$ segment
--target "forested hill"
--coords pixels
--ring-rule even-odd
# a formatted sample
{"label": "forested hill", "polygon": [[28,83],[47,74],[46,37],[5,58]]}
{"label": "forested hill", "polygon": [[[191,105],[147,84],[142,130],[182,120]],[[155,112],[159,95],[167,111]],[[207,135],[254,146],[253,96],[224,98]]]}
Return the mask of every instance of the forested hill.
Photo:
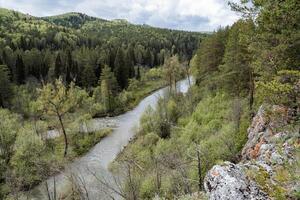
{"label": "forested hill", "polygon": [[75,79],[77,85],[85,87],[91,87],[96,85],[98,81],[103,67],[107,64],[114,72],[122,89],[127,87],[129,78],[133,78],[136,74],[136,70],[133,66],[146,66],[151,67],[162,65],[165,57],[177,54],[181,60],[187,60],[191,58],[201,39],[205,34],[156,28],[144,25],[134,25],[124,20],[116,20],[110,21],[88,16],[80,13],[69,13],[61,15],[49,17],[36,17],[18,12],[0,8],[0,65],[5,64],[10,72],[12,81],[17,84],[23,84],[30,78],[47,81],[52,80],[61,76],[68,82]]}
{"label": "forested hill", "polygon": [[108,21],[105,20],[93,17],[80,13],[72,12],[64,14],[53,16],[46,17],[42,17],[41,19],[57,25],[62,26],[78,29],[80,28],[86,23],[93,21],[98,21],[103,23]]}

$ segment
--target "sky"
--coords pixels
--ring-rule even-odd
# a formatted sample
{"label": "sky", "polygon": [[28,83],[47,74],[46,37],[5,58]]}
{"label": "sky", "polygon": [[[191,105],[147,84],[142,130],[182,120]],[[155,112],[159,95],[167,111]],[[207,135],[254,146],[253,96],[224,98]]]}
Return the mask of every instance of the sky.
{"label": "sky", "polygon": [[[16,10],[25,13],[35,16],[47,16],[60,14],[68,12],[79,12],[96,17],[107,19],[125,19],[130,22],[136,24],[146,24],[157,27],[194,31],[212,31],[222,26],[230,25],[236,21],[239,17],[237,14],[230,10],[226,0],[0,0],[0,7]],[[240,0],[232,0],[235,2]]]}

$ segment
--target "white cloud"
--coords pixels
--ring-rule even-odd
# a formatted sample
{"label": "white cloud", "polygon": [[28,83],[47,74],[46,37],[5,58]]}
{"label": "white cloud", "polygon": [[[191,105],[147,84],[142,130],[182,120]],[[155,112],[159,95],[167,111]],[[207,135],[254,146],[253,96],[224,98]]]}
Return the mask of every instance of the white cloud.
{"label": "white cloud", "polygon": [[154,26],[179,29],[202,31],[211,31],[221,26],[230,25],[239,18],[235,13],[231,11],[227,4],[227,0],[0,0],[0,6],[17,10],[39,16],[51,15],[73,11],[82,12],[90,15],[109,19],[124,18],[131,22],[141,24],[145,23]]}

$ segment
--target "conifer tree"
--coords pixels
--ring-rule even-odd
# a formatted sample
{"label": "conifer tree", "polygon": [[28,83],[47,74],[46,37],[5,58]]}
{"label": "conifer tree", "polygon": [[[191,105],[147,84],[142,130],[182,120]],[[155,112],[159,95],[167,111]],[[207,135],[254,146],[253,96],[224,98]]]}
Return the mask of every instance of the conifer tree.
{"label": "conifer tree", "polygon": [[58,53],[55,61],[54,72],[55,79],[56,78],[60,78],[58,77],[62,75],[63,67],[60,53]]}
{"label": "conifer tree", "polygon": [[16,75],[15,79],[18,84],[23,84],[25,81],[25,68],[22,57],[21,55],[18,55],[16,61]]}
{"label": "conifer tree", "polygon": [[8,102],[12,95],[13,94],[10,81],[9,69],[8,68],[6,65],[0,65],[0,107],[7,107],[9,102]]}
{"label": "conifer tree", "polygon": [[117,52],[114,64],[114,72],[119,85],[122,90],[128,86],[128,69],[126,69],[125,57],[123,48],[119,48]]}
{"label": "conifer tree", "polygon": [[251,59],[252,55],[248,50],[249,42],[243,38],[248,34],[253,34],[254,28],[254,24],[250,21],[244,21],[240,20],[233,25],[230,30],[228,37],[223,60],[223,64],[220,68],[222,79],[222,86],[226,89],[228,93],[238,96],[248,94],[251,85],[250,81],[253,81],[251,77],[252,75],[251,63]]}
{"label": "conifer tree", "polygon": [[85,65],[82,75],[81,79],[83,86],[89,88],[93,86],[95,86],[97,80],[96,77],[94,69],[92,65],[88,64],[86,65]]}

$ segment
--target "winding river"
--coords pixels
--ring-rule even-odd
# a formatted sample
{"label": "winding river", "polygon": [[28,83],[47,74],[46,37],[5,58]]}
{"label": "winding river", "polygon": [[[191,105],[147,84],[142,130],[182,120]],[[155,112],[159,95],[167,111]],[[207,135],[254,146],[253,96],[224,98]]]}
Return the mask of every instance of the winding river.
{"label": "winding river", "polygon": [[[62,194],[70,188],[70,180],[76,180],[80,186],[84,185],[82,192],[88,194],[88,199],[93,200],[122,199],[120,196],[110,190],[102,184],[100,184],[99,179],[107,181],[112,187],[117,187],[111,173],[108,169],[109,165],[129,142],[133,138],[135,133],[134,129],[138,126],[140,118],[146,109],[150,106],[155,107],[159,97],[164,95],[168,91],[168,87],[158,90],[142,100],[134,109],[123,114],[109,119],[115,121],[116,125],[111,134],[102,140],[96,145],[85,155],[77,159],[66,167],[64,171],[55,176],[50,178],[26,194],[26,199],[37,200],[49,200],[46,184],[48,185],[48,189],[50,196],[55,195],[57,196],[56,200],[60,199]],[[189,87],[189,83],[188,79],[178,82],[177,87],[178,91],[186,93]],[[91,123],[94,129],[98,129],[99,123],[103,123],[103,119],[93,119]]]}

